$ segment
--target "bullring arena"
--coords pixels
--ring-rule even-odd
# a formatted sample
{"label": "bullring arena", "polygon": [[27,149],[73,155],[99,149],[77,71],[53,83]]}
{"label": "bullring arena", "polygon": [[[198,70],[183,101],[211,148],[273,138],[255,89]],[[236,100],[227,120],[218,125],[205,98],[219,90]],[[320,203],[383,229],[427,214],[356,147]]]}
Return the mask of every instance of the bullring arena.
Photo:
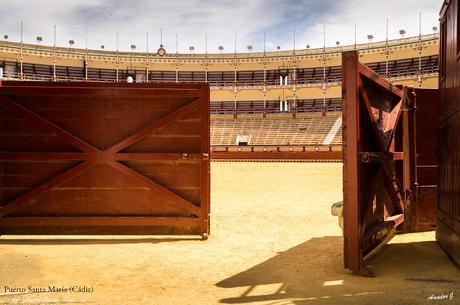
{"label": "bullring arena", "polygon": [[443,2],[439,31],[412,37],[342,46],[242,53],[175,53],[162,46],[155,52],[128,52],[41,45],[7,40],[0,41],[0,207],[0,304],[439,304],[460,304],[460,210],[458,206],[458,93],[458,74],[456,26],[446,27],[460,11],[459,0]]}
{"label": "bullring arena", "polygon": [[[23,285],[23,278],[13,276],[20,273],[28,277],[30,285],[40,288],[43,282],[55,283],[60,286],[69,283],[88,284],[94,287],[94,293],[74,296],[66,294],[39,295],[35,294],[3,296],[1,302],[8,304],[20,299],[44,299],[59,304],[76,297],[75,304],[316,304],[388,304],[404,300],[403,304],[417,304],[439,291],[457,291],[460,276],[458,270],[435,242],[433,232],[396,236],[374,264],[379,272],[377,278],[369,279],[345,273],[342,266],[342,237],[336,218],[329,214],[330,203],[341,200],[341,163],[236,163],[212,162],[212,209],[211,236],[207,241],[170,237],[119,236],[108,239],[104,236],[63,238],[58,236],[31,236],[16,238],[2,237],[2,256],[5,260],[2,269],[2,282],[14,287]],[[284,186],[283,192],[266,192],[269,188],[278,189],[288,174],[293,182]],[[422,271],[418,266],[431,266]]]}

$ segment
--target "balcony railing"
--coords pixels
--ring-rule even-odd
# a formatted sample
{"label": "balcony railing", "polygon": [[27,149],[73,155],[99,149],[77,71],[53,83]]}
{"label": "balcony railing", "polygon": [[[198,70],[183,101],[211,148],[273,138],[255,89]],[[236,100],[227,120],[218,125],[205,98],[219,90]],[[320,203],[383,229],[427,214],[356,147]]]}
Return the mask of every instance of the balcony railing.
{"label": "balcony railing", "polygon": [[[332,85],[341,85],[341,76],[336,76],[334,77],[321,78],[317,77],[310,77],[300,78],[294,81],[288,81],[287,85],[280,85],[279,81],[275,80],[269,80],[265,81],[261,80],[242,80],[235,82],[236,81],[209,80],[208,82],[211,88],[253,88],[255,87],[260,88],[265,87],[269,89],[278,88],[283,88],[296,86],[299,87],[315,87],[323,84]],[[3,79],[8,80],[52,81],[63,82],[82,82],[86,81],[93,82],[116,82],[117,80],[112,78],[94,77],[90,77],[66,76],[35,73],[36,74],[4,71],[3,74]],[[434,77],[438,75],[438,67],[429,67],[423,69],[420,74],[419,70],[415,68],[408,69],[403,71],[393,71],[389,73],[388,78],[390,80],[406,79],[417,78],[419,75],[423,78],[430,77]],[[178,83],[200,83],[200,81],[186,80],[179,80]],[[149,82],[176,82],[169,80],[151,80]],[[126,79],[119,79],[118,82],[126,82]]]}

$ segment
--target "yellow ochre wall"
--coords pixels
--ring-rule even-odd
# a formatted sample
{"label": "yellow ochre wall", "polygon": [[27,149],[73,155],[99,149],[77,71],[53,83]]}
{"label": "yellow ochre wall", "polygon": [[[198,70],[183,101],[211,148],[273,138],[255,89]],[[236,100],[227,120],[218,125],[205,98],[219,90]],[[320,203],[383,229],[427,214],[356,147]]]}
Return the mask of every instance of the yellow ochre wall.
{"label": "yellow ochre wall", "polygon": [[[168,54],[162,58],[154,53],[143,53],[106,51],[65,48],[16,43],[12,42],[0,42],[0,60],[20,62],[22,57],[22,62],[27,63],[53,65],[54,54],[56,54],[56,66],[82,67],[86,58],[88,68],[114,69],[118,68],[122,70],[130,69],[156,71],[226,71],[242,71],[273,70],[281,68],[318,68],[341,65],[341,51],[356,49],[360,52],[360,59],[362,63],[382,62],[387,60],[386,53],[389,61],[435,55],[439,54],[439,41],[438,36],[433,34],[416,37],[360,45],[328,48],[324,49],[295,50],[262,53],[212,54]],[[277,100],[283,96],[287,98],[295,96],[299,99],[308,99],[323,98],[323,92],[320,83],[310,87],[300,86],[295,87],[291,85],[266,87],[265,94],[262,87],[237,87],[211,88],[211,101],[220,101]],[[325,98],[331,98],[340,97],[342,92],[338,84],[327,84]],[[438,88],[438,75],[428,75],[423,78],[421,86],[427,88]],[[391,79],[396,84],[418,86],[415,75],[413,79]]]}

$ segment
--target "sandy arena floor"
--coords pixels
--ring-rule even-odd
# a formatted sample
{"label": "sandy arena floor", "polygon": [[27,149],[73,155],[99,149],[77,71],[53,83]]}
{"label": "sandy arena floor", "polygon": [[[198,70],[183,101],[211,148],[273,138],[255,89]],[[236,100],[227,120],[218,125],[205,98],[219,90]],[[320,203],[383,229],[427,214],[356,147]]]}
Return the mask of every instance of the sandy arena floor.
{"label": "sandy arena floor", "polygon": [[[330,215],[330,205],[342,198],[341,163],[212,163],[212,229],[210,239],[206,241],[175,238],[141,237],[60,237],[10,236],[0,238],[0,304],[198,304],[316,304],[460,304],[460,269],[454,265],[436,243],[432,232],[397,236],[371,264],[376,268],[377,278],[366,278],[345,273],[342,267],[342,239],[336,218]],[[93,292],[23,294],[5,295],[5,287],[88,286]],[[448,295],[445,300],[429,300],[431,296]]]}

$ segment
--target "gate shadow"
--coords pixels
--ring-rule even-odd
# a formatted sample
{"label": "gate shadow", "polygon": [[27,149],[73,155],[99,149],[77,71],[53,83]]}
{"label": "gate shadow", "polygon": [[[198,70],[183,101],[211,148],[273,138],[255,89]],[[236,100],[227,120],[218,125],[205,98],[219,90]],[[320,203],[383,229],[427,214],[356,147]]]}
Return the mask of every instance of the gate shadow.
{"label": "gate shadow", "polygon": [[69,238],[68,236],[44,238],[45,237],[41,236],[37,239],[31,238],[0,238],[0,245],[74,245],[107,244],[128,244],[149,243],[153,244],[169,242],[201,241],[202,237],[163,237],[157,236],[153,237],[137,238],[128,237],[124,238],[119,236],[102,238],[100,237],[93,238],[89,237],[85,238]]}
{"label": "gate shadow", "polygon": [[[240,288],[238,296],[221,299],[219,303],[234,304],[254,303],[278,304],[400,304],[401,299],[406,304],[418,304],[425,303],[427,297],[432,294],[430,289],[446,289],[450,291],[459,287],[460,275],[447,256],[434,241],[409,243],[405,244],[389,244],[375,257],[369,263],[375,267],[377,272],[377,278],[367,278],[348,273],[343,268],[342,255],[342,236],[327,236],[319,238],[314,238],[279,254],[247,270],[230,277],[216,284],[219,288]],[[430,265],[434,267],[431,271],[420,267]]]}

